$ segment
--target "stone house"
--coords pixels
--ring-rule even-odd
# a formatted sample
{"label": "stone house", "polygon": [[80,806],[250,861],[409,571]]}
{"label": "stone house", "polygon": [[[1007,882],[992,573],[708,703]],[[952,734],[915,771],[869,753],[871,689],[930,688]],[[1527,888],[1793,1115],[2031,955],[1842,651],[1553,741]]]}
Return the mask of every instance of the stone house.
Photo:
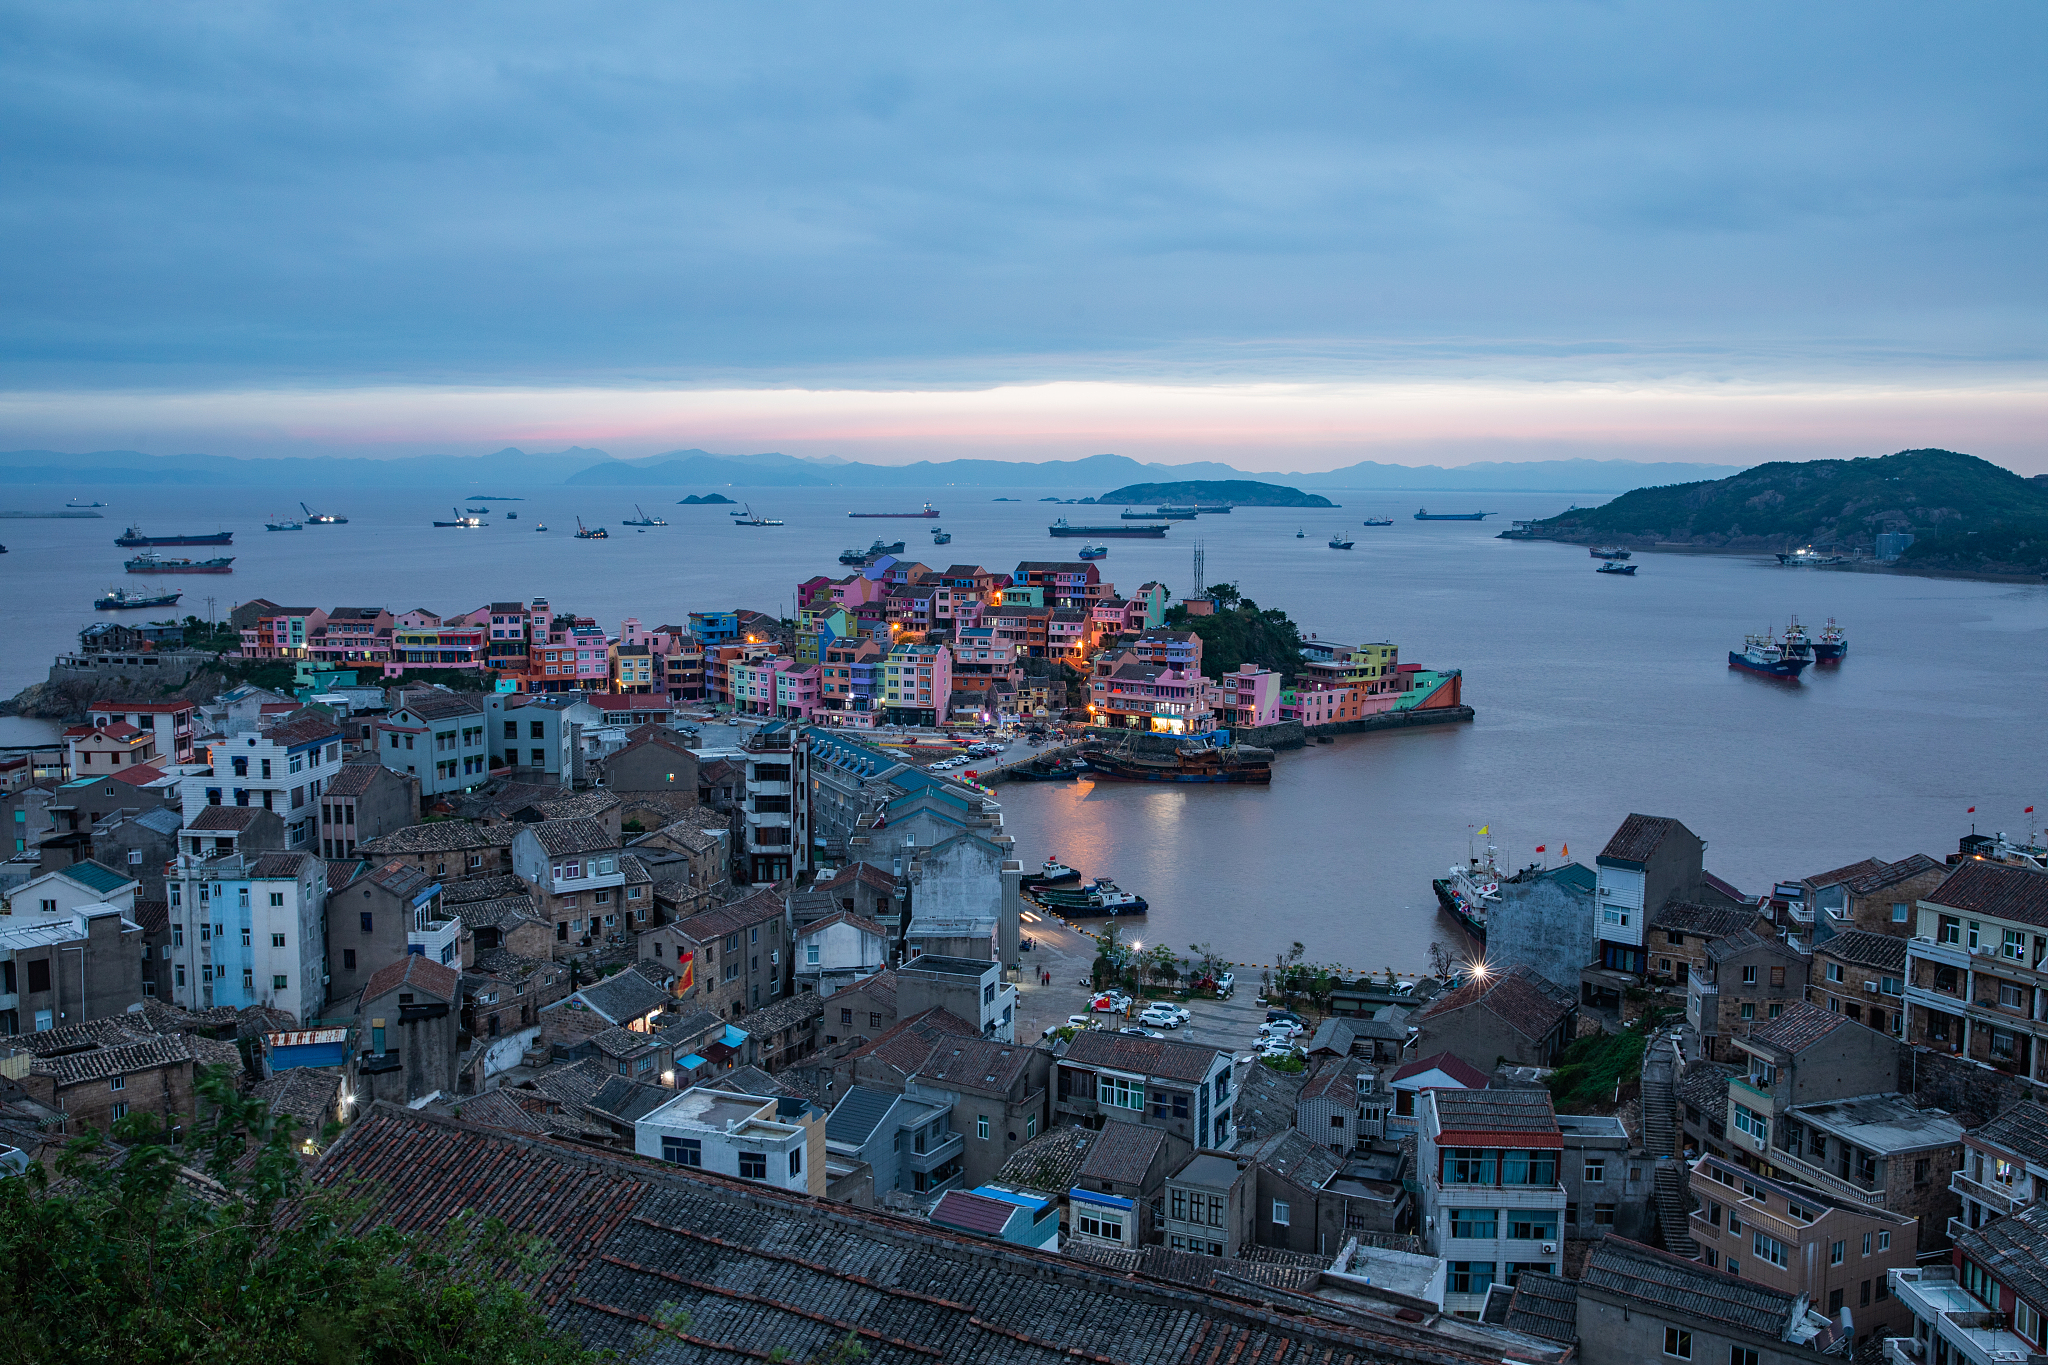
{"label": "stone house", "polygon": [[1780,1119],[1768,1158],[1768,1171],[1848,1200],[1918,1220],[1920,1252],[1931,1252],[1947,1245],[1950,1221],[1961,1211],[1958,1196],[1951,1188],[1951,1177],[1962,1165],[1963,1124],[1943,1110],[1917,1108],[1908,1097],[1891,1092],[1791,1106]]}
{"label": "stone house", "polygon": [[623,799],[639,793],[657,793],[693,804],[698,801],[700,761],[697,754],[682,744],[679,736],[644,730],[639,737],[604,760],[604,786]]}
{"label": "stone house", "polygon": [[2048,1109],[2031,1100],[2009,1106],[1994,1119],[1964,1136],[1963,1164],[1951,1178],[1951,1189],[1961,1200],[1961,1211],[1948,1230],[1952,1236],[1982,1228],[1986,1223],[2009,1215],[2040,1201],[2048,1192]]}
{"label": "stone house", "polygon": [[1731,1042],[1747,1035],[1758,1025],[1779,1017],[1790,1005],[1803,1001],[1809,972],[1808,959],[1792,944],[1773,936],[1748,930],[1711,942],[1707,948],[1708,970],[1692,974],[1687,991],[1687,1022],[1700,1038],[1704,1056],[1721,1061],[1731,1057]]}
{"label": "stone house", "polygon": [[907,1097],[951,1108],[955,1130],[963,1136],[962,1162],[966,1182],[973,1187],[992,1181],[1016,1149],[1037,1136],[1048,1120],[1047,1093],[1051,1057],[1039,1048],[981,1038],[942,1038],[904,1086]]}
{"label": "stone house", "polygon": [[1735,1059],[1742,1068],[1729,1081],[1728,1143],[1736,1160],[1761,1167],[1783,1136],[1782,1119],[1795,1106],[1890,1092],[1897,1084],[1901,1044],[1892,1038],[1806,1001],[1789,1003],[1778,1018],[1762,1022],[1748,1036],[1735,1040]]}
{"label": "stone house", "polygon": [[1655,1220],[1650,1160],[1640,1148],[1635,1147],[1622,1120],[1612,1116],[1557,1114],[1556,1121],[1564,1142],[1559,1175],[1565,1188],[1564,1235],[1568,1238],[1590,1239],[1616,1235],[1638,1240],[1649,1234]]}
{"label": "stone house", "polygon": [[1713,1365],[1811,1365],[1821,1347],[1833,1341],[1834,1327],[1804,1297],[1617,1237],[1601,1241],[1590,1256],[1575,1295],[1575,1335],[1583,1365],[1640,1365],[1647,1361],[1680,1360]]}
{"label": "stone house", "polygon": [[715,907],[730,889],[731,831],[725,822],[707,822],[710,812],[698,808],[652,832],[632,838],[628,849],[653,879],[657,924],[694,915]]}
{"label": "stone house", "polygon": [[326,909],[327,1001],[336,1002],[357,997],[375,974],[407,955],[414,937],[424,937],[432,925],[444,926],[442,950],[451,954],[445,961],[440,950],[430,955],[443,965],[459,967],[459,930],[451,937],[444,929],[460,922],[444,912],[441,901],[442,885],[433,876],[396,857],[374,867],[364,863],[330,864],[355,869],[355,875],[341,887],[330,887]]}
{"label": "stone house", "polygon": [[1967,857],[1915,905],[1915,933],[1908,943],[1907,999],[1911,1041],[2038,1084],[2048,1081],[2048,1024],[2041,1007],[2048,980],[2048,872]]}
{"label": "stone house", "polygon": [[364,986],[357,1011],[360,1048],[355,1064],[368,1098],[402,1105],[437,1094],[452,1097],[459,1093],[458,1057],[461,998],[459,971],[421,955],[409,954],[377,971]]}
{"label": "stone house", "polygon": [[1687,1063],[1675,1087],[1675,1104],[1683,1137],[1683,1149],[1688,1156],[1704,1153],[1725,1157],[1729,1155],[1727,1136],[1729,1083],[1737,1068],[1704,1060],[1694,1060]]}
{"label": "stone house", "polygon": [[1913,928],[1913,905],[1940,885],[1952,869],[1935,859],[1921,853],[1896,862],[1877,866],[1847,878],[1840,885],[1839,902],[1831,888],[1822,888],[1819,898],[1821,914],[1815,920],[1815,942],[1823,941],[1828,935],[1850,930],[1909,937]]}
{"label": "stone house", "polygon": [[1685,901],[1671,901],[1652,913],[1646,949],[1651,979],[1685,988],[1694,976],[1711,973],[1710,945],[1759,926],[1759,916],[1754,907],[1703,904]]}
{"label": "stone house", "polygon": [[617,920],[626,899],[628,876],[618,839],[597,819],[575,818],[515,825],[512,837],[512,870],[533,888],[540,911],[555,927],[556,953],[567,955],[602,945],[610,935],[618,933]]}
{"label": "stone house", "polygon": [[1310,1055],[1311,1069],[1296,1098],[1294,1127],[1341,1157],[1353,1151],[1368,1151],[1372,1143],[1386,1136],[1386,1116],[1393,1100],[1380,1084],[1378,1069],[1350,1055],[1347,1050],[1318,1057],[1312,1048]]}
{"label": "stone house", "polygon": [[1576,986],[1585,967],[1595,960],[1594,911],[1595,872],[1577,863],[1568,863],[1555,869],[1526,869],[1499,883],[1499,904],[1488,912],[1488,956],[1494,962],[1527,964],[1546,980]]}
{"label": "stone house", "polygon": [[893,969],[885,969],[836,994],[828,1003],[821,1021],[823,1046],[830,1047],[850,1040],[876,1038],[895,1026],[900,1017],[897,995],[897,978]]}
{"label": "stone house", "polygon": [[375,862],[399,857],[439,879],[513,872],[511,849],[515,827],[507,823],[478,824],[460,820],[440,820],[403,827],[359,843],[354,855]]}
{"label": "stone house", "polygon": [[772,891],[763,891],[735,902],[655,929],[641,937],[641,956],[670,966],[677,973],[679,997],[731,1020],[773,1003],[785,993],[789,969],[783,900]]}
{"label": "stone house", "polygon": [[478,962],[485,955],[502,949],[524,959],[545,960],[553,955],[556,928],[540,911],[537,900],[516,875],[502,874],[495,876],[463,879],[442,884],[442,908],[462,921],[462,960],[465,968]]}
{"label": "stone house", "polygon": [[1575,993],[1546,980],[1522,963],[1502,972],[1491,973],[1437,998],[1424,1009],[1418,1019],[1422,1032],[1419,1047],[1429,1053],[1445,1051],[1489,1065],[1502,1060],[1514,1065],[1551,1066],[1576,1035],[1578,1011]]}
{"label": "stone house", "polygon": [[420,813],[420,784],[415,776],[399,772],[372,761],[345,762],[337,774],[328,781],[320,794],[318,845],[322,856],[329,859],[353,857],[359,844],[377,839],[414,824]]}
{"label": "stone house", "polygon": [[758,1010],[751,1011],[745,1016],[743,1028],[755,1041],[756,1062],[764,1071],[773,1074],[808,1057],[816,1050],[819,1021],[825,1005],[818,996],[807,992],[784,996]]}
{"label": "stone house", "polygon": [[[1218,1150],[1197,1150],[1169,1174],[1166,1183],[1166,1214],[1161,1226],[1167,1248],[1236,1261],[1255,1241],[1256,1174],[1247,1155]],[[1069,1214],[1079,1230],[1086,1231],[1085,1213],[1073,1211]]]}
{"label": "stone house", "polygon": [[[1064,1194],[1069,1208],[1069,1237],[1082,1244],[1132,1248],[1163,1239],[1166,1173],[1191,1152],[1165,1131],[1132,1124],[1108,1124],[1088,1142]],[[1090,1231],[1080,1231],[1075,1213],[1087,1213]],[[1116,1237],[1104,1235],[1113,1227]]]}
{"label": "stone house", "polygon": [[1229,1053],[1197,1044],[1134,1037],[1088,1029],[1077,1035],[1057,1062],[1054,1107],[1057,1120],[1099,1129],[1106,1121],[1134,1122],[1161,1128],[1199,1149],[1228,1144],[1231,1140],[1232,1064]]}
{"label": "stone house", "polygon": [[1398,1147],[1371,1154],[1336,1154],[1299,1130],[1280,1133],[1240,1152],[1249,1154],[1254,1167],[1253,1240],[1259,1246],[1333,1258],[1354,1237],[1368,1244],[1392,1235],[1410,1204],[1402,1184],[1408,1162]]}
{"label": "stone house", "polygon": [[[160,901],[165,899],[165,869],[177,853],[177,838],[183,821],[179,813],[165,806],[142,811],[122,811],[92,827],[90,856],[95,863],[120,869],[139,883],[138,899]],[[281,847],[282,825],[278,830]]]}
{"label": "stone house", "polygon": [[1815,943],[1810,969],[1810,1001],[1894,1037],[1904,1037],[1907,939],[1893,933],[1848,929]]}

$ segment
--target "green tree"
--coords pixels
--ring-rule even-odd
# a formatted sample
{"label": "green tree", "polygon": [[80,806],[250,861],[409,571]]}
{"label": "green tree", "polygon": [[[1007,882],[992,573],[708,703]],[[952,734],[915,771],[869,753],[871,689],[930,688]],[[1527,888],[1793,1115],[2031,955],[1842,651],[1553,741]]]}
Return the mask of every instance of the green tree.
{"label": "green tree", "polygon": [[95,1130],[73,1140],[58,1159],[55,1183],[37,1165],[0,1188],[0,1362],[261,1362],[265,1365],[501,1361],[550,1365],[597,1360],[573,1339],[553,1331],[523,1288],[551,1261],[546,1246],[514,1235],[498,1219],[459,1218],[441,1235],[405,1234],[384,1225],[360,1230],[361,1203],[306,1184],[291,1121],[240,1095],[218,1068],[200,1079],[201,1115],[185,1148],[167,1142],[154,1115],[133,1115],[114,1124],[118,1148]]}

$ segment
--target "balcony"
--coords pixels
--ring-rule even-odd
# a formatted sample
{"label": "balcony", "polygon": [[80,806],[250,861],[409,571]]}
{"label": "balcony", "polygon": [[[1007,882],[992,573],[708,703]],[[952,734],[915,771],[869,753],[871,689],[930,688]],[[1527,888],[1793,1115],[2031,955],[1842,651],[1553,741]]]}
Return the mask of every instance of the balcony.
{"label": "balcony", "polygon": [[1926,1353],[1920,1342],[1913,1338],[1886,1338],[1884,1344],[1885,1359],[1886,1365],[1927,1365]]}
{"label": "balcony", "polygon": [[452,917],[429,922],[407,933],[408,953],[421,953],[436,963],[451,964],[456,960],[462,925],[460,917]]}
{"label": "balcony", "polygon": [[[1986,1311],[1982,1304],[1961,1287],[1951,1266],[1889,1270],[1893,1291],[1920,1321],[1930,1324],[1935,1332],[1972,1365],[2023,1365],[2033,1352],[2029,1342],[2010,1331],[2004,1316]],[[1917,1357],[1913,1365],[1923,1365]]]}
{"label": "balcony", "polygon": [[912,1170],[929,1173],[947,1161],[961,1156],[964,1152],[964,1134],[956,1131],[948,1133],[942,1140],[928,1143],[924,1152],[906,1152],[903,1159]]}
{"label": "balcony", "polygon": [[1971,951],[1958,943],[1942,943],[1931,937],[1917,936],[1909,940],[1909,957],[1936,962],[1962,969],[1970,969],[1975,965]]}
{"label": "balcony", "polygon": [[1984,1184],[1969,1177],[1959,1170],[1952,1173],[1949,1188],[1951,1192],[1978,1201],[2001,1217],[2025,1206],[2026,1201],[2020,1198],[2009,1188]]}

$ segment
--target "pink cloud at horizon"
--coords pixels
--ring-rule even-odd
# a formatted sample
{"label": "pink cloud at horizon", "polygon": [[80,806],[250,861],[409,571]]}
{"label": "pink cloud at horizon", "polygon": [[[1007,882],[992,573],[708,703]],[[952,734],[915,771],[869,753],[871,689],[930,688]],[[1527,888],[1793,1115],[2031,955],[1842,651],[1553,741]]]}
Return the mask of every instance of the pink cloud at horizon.
{"label": "pink cloud at horizon", "polygon": [[628,459],[686,446],[736,454],[767,450],[889,463],[948,458],[1069,459],[1107,451],[1160,461],[1219,460],[1259,470],[1326,469],[1363,460],[1417,464],[1570,457],[1742,461],[1877,454],[1928,445],[1968,451],[2026,473],[2048,471],[2048,388],[2013,385],[1958,386],[1581,383],[1257,383],[1184,385],[1079,381],[966,389],[384,388],[177,393],[16,393],[0,396],[0,440],[11,446],[232,454],[476,454],[503,447],[597,446]]}

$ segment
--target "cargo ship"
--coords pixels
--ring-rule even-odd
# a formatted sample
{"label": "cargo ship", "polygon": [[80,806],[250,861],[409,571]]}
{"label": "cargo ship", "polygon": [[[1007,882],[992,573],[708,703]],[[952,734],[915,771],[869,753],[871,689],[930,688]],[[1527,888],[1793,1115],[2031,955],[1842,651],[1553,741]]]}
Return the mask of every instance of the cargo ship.
{"label": "cargo ship", "polygon": [[1367,527],[1378,527],[1393,526],[1394,520],[1390,517],[1367,517],[1361,524]]}
{"label": "cargo ship", "polygon": [[220,557],[203,561],[184,558],[163,558],[147,552],[124,562],[125,571],[134,574],[225,574],[230,572],[235,557]]}
{"label": "cargo ship", "polygon": [[1145,521],[1156,522],[1172,520],[1161,511],[1147,512],[1136,511],[1126,508],[1121,514],[1121,519],[1125,521]]}
{"label": "cargo ship", "polygon": [[1783,680],[1795,680],[1809,663],[1810,659],[1790,657],[1768,633],[1747,635],[1743,652],[1729,651],[1729,666],[1757,675]]}
{"label": "cargo ship", "polygon": [[182,594],[177,592],[151,594],[128,589],[124,587],[114,587],[93,603],[96,610],[118,610],[174,606],[179,601]]}
{"label": "cargo ship", "polygon": [[1139,753],[1122,746],[1115,750],[1099,747],[1084,750],[1080,756],[1088,775],[1104,780],[1185,783],[1271,784],[1271,768],[1272,750],[1247,746],[1195,746],[1168,753]]}
{"label": "cargo ship", "polygon": [[920,511],[901,513],[870,513],[850,512],[848,517],[856,519],[936,519],[942,514],[929,503],[925,502]]}
{"label": "cargo ship", "polygon": [[1170,523],[1161,521],[1104,525],[1071,525],[1062,517],[1047,528],[1053,538],[1136,538],[1163,539],[1170,527]]}
{"label": "cargo ship", "polygon": [[1198,518],[1202,511],[1199,507],[1188,505],[1186,506],[1160,506],[1155,509],[1155,515],[1171,520],[1190,520]]}
{"label": "cargo ship", "polygon": [[622,521],[622,525],[638,527],[667,527],[666,519],[648,517],[636,502],[635,506],[636,519],[626,519]]}
{"label": "cargo ship", "polygon": [[1234,504],[1219,504],[1215,505],[1203,504],[1196,506],[1195,510],[1200,514],[1205,516],[1231,514],[1234,509]]}
{"label": "cargo ship", "polygon": [[1813,645],[1815,661],[1822,663],[1838,663],[1845,656],[1848,648],[1845,634],[1831,616],[1826,622],[1820,637]]}
{"label": "cargo ship", "polygon": [[208,534],[155,536],[145,535],[138,527],[130,526],[114,543],[118,546],[133,548],[140,547],[173,546],[224,546],[232,543],[232,533],[226,531]]}
{"label": "cargo ship", "polygon": [[1849,562],[1847,557],[1839,554],[1827,554],[1814,550],[1809,546],[1790,552],[1775,555],[1781,566],[1796,567],[1825,567]]}
{"label": "cargo ship", "polygon": [[1420,521],[1481,521],[1491,513],[1479,512],[1452,514],[1429,513],[1426,508],[1417,510],[1413,519]]}
{"label": "cargo ship", "polygon": [[451,508],[453,520],[433,520],[433,526],[439,528],[450,528],[473,529],[481,528],[484,524],[479,516],[465,515],[460,508]]}

